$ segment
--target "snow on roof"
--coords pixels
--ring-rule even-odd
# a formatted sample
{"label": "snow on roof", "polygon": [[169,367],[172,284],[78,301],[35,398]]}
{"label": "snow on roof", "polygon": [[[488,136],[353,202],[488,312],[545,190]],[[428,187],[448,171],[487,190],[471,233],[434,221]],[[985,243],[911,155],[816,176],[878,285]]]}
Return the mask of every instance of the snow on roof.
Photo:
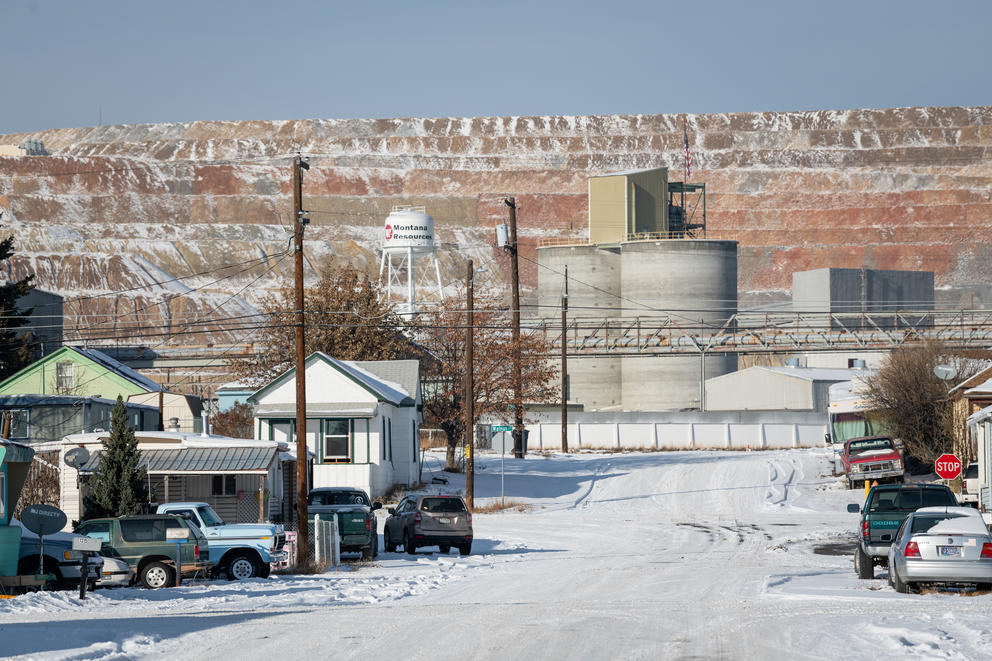
{"label": "snow on roof", "polygon": [[778,366],[773,367],[757,367],[752,369],[762,369],[785,375],[810,381],[823,381],[844,382],[851,381],[856,377],[865,375],[866,370],[855,368],[813,368]]}
{"label": "snow on roof", "polygon": [[987,419],[992,418],[992,404],[974,413],[968,417],[966,421],[968,425],[974,425]]}
{"label": "snow on roof", "polygon": [[[139,442],[149,443],[158,442],[178,444],[182,447],[195,448],[253,447],[262,448],[270,447],[283,449],[287,444],[275,441],[252,439],[242,439],[211,434],[206,436],[190,432],[152,431],[135,431],[135,436]],[[61,444],[66,445],[74,445],[97,444],[110,435],[110,431],[72,434],[63,437]]]}
{"label": "snow on roof", "polygon": [[75,351],[123,377],[132,382],[150,391],[158,391],[163,389],[162,385],[142,375],[135,370],[112,358],[106,354],[95,349],[82,347],[70,347]]}
{"label": "snow on roof", "polygon": [[965,534],[989,536],[989,532],[980,513],[976,509],[965,507],[928,507],[917,509],[916,514],[939,514],[956,515],[951,518],[940,521],[929,529],[926,534],[935,535],[942,535]]}
{"label": "snow on roof", "polygon": [[964,394],[966,397],[970,395],[992,394],[992,378],[991,378],[965,391]]}
{"label": "snow on roof", "polygon": [[255,391],[257,388],[245,381],[230,381],[219,386],[215,389],[215,393],[225,391]]}
{"label": "snow on roof", "polygon": [[412,403],[413,398],[400,384],[382,379],[354,361],[342,361],[334,358],[322,352],[317,352],[321,357],[334,365],[367,388],[376,393],[385,400],[396,405],[400,405],[404,403]]}

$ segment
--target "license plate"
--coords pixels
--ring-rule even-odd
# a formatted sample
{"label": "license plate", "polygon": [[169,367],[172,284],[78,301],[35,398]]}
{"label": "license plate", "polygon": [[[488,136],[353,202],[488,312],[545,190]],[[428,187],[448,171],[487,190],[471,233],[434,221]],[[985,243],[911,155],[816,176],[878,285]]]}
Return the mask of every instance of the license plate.
{"label": "license plate", "polygon": [[447,517],[441,517],[438,519],[439,523],[446,524],[452,523],[451,522],[451,518]]}
{"label": "license plate", "polygon": [[961,557],[961,547],[957,546],[938,546],[938,555],[942,557]]}

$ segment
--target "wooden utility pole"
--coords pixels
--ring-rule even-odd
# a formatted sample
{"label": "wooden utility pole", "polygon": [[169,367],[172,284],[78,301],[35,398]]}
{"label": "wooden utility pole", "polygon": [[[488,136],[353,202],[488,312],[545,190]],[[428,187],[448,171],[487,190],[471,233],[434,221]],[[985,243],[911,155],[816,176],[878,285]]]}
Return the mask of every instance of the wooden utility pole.
{"label": "wooden utility pole", "polygon": [[295,316],[296,338],[296,420],[297,500],[296,504],[297,522],[297,564],[302,565],[309,561],[309,537],[307,508],[308,486],[308,456],[306,438],[305,335],[304,331],[303,252],[303,242],[304,228],[307,221],[302,210],[302,169],[310,169],[298,153],[293,162],[293,209],[295,244]]}
{"label": "wooden utility pole", "polygon": [[467,287],[466,361],[465,388],[465,437],[466,459],[466,501],[470,510],[474,508],[474,362],[474,302],[473,261],[469,259],[467,265],[466,283]]}
{"label": "wooden utility pole", "polygon": [[513,434],[514,444],[514,457],[523,459],[525,455],[523,444],[523,412],[521,351],[520,340],[520,307],[517,235],[515,198],[510,197],[503,200],[509,208],[509,244],[507,248],[511,254],[512,323],[513,365],[513,392],[514,426]]}
{"label": "wooden utility pole", "polygon": [[568,379],[567,364],[566,341],[566,333],[568,301],[568,281],[567,264],[565,268],[564,293],[562,298],[561,311],[561,445],[563,453],[568,453],[567,417]]}

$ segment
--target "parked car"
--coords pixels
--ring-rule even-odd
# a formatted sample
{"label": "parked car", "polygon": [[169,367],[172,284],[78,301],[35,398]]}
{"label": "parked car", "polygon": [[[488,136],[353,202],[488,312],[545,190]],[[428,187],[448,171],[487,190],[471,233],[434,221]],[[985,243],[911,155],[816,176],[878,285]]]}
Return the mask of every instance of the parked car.
{"label": "parked car", "polygon": [[845,442],[844,449],[841,453],[841,459],[848,482],[848,487],[854,489],[859,483],[888,481],[903,482],[905,474],[903,458],[892,439],[886,436],[870,436],[849,439]]}
{"label": "parked car", "polygon": [[947,585],[976,585],[979,589],[992,590],[992,539],[980,513],[972,507],[927,507],[910,514],[901,525],[888,552],[889,582],[899,593],[910,592],[921,583]]}
{"label": "parked car", "polygon": [[308,496],[308,518],[312,520],[318,514],[324,519],[330,520],[331,515],[337,517],[340,543],[340,551],[345,552],[361,552],[363,559],[372,559],[378,555],[378,536],[376,520],[373,512],[381,508],[381,502],[371,503],[367,494],[362,489],[342,487],[322,487],[311,490]]}
{"label": "parked car", "polygon": [[[56,579],[45,588],[58,589],[68,589],[80,586],[82,571],[82,552],[72,550],[72,541],[77,535],[65,531],[43,536],[44,548],[42,572],[54,575]],[[39,556],[41,545],[38,536],[23,526],[19,520],[12,519],[10,524],[22,527],[18,565],[18,574],[36,574],[39,569]],[[88,580],[93,586],[100,577],[103,566],[103,558],[92,553],[88,561]]]}
{"label": "parked car", "polygon": [[78,525],[77,532],[103,541],[102,555],[118,558],[128,563],[135,572],[138,580],[147,588],[159,588],[173,586],[176,582],[176,552],[177,540],[168,539],[167,529],[185,529],[186,538],[178,541],[180,548],[181,576],[208,575],[213,566],[210,560],[207,540],[198,527],[180,516],[155,514],[90,520]]}
{"label": "parked car", "polygon": [[283,548],[285,544],[284,526],[272,524],[226,524],[207,502],[176,502],[159,505],[157,513],[183,516],[196,525],[208,540],[210,561],[214,564],[214,570],[225,575],[230,580],[240,580],[257,577],[265,578],[269,576],[272,564],[286,560],[287,555]]}
{"label": "parked car", "polygon": [[99,579],[96,584],[96,587],[101,588],[122,587],[131,585],[134,582],[135,572],[127,562],[121,559],[113,557],[101,557],[103,563],[103,567]]}
{"label": "parked car", "polygon": [[403,499],[396,508],[389,508],[384,530],[384,550],[394,552],[398,544],[402,544],[407,553],[414,554],[417,548],[437,545],[442,553],[448,553],[453,545],[457,547],[461,555],[470,555],[473,537],[472,515],[461,496],[441,495],[411,495]]}
{"label": "parked car", "polygon": [[959,502],[970,507],[979,508],[980,489],[979,480],[979,472],[977,463],[971,463],[965,468],[962,484],[962,490],[959,496]]}
{"label": "parked car", "polygon": [[861,513],[857,546],[854,559],[855,571],[860,579],[873,579],[875,565],[887,566],[889,548],[893,541],[895,532],[909,514],[922,507],[956,507],[957,503],[954,494],[947,486],[940,484],[906,484],[902,485],[880,485],[871,488],[863,508],[853,503],[847,506],[848,512]]}

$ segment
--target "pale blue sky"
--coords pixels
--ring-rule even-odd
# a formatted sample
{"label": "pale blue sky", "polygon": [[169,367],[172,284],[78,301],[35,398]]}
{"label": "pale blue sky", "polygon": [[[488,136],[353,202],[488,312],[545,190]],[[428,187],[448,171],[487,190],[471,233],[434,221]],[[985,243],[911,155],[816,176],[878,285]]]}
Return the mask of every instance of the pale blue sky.
{"label": "pale blue sky", "polygon": [[352,2],[135,0],[0,0],[0,62],[4,91],[0,109],[0,134],[99,124],[121,124],[201,120],[636,113],[695,113],[943,105],[988,105],[992,89],[992,3],[987,0],[928,2],[831,1],[588,2],[436,0],[432,2],[356,0]]}

